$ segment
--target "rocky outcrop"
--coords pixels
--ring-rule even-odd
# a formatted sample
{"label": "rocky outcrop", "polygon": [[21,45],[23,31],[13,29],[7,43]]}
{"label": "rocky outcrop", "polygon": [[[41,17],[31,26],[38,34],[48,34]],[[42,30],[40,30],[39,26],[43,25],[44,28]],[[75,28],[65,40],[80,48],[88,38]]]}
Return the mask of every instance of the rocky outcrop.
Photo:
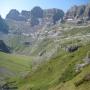
{"label": "rocky outcrop", "polygon": [[6,19],[10,19],[18,21],[29,21],[31,24],[31,26],[37,25],[41,23],[45,23],[44,24],[48,22],[53,23],[55,24],[58,20],[62,19],[64,15],[64,12],[63,11],[59,9],[54,9],[56,8],[52,9],[43,9],[37,6],[38,7],[34,7],[31,11],[26,11],[24,10],[20,13],[18,10],[14,9],[11,10],[6,17]]}
{"label": "rocky outcrop", "polygon": [[[30,10],[32,11],[27,11],[23,10],[21,13],[15,9],[12,9],[6,17],[6,19],[12,19],[18,21],[29,21],[32,25],[33,22],[36,23],[31,26],[36,25],[37,25],[43,22],[45,25],[46,22],[51,23],[57,24],[55,23],[60,20],[62,21],[63,17],[65,18],[63,19],[69,19],[70,21],[73,20],[78,20],[76,19],[80,20],[84,20],[85,21],[90,20],[90,4],[86,4],[88,5],[84,5],[76,6],[76,5],[72,7],[67,11],[65,15],[64,16],[64,12],[60,9],[52,8],[54,9],[43,9],[37,6],[32,9]],[[32,20],[33,19],[35,20]],[[37,23],[38,22],[40,23]]]}
{"label": "rocky outcrop", "polygon": [[74,6],[70,8],[67,12],[65,17],[68,19],[68,18],[72,18],[72,19],[76,17],[77,8],[79,7],[76,6]]}
{"label": "rocky outcrop", "polygon": [[42,9],[39,7],[34,7],[31,11],[31,19],[32,17],[35,18],[43,18],[43,9]]}
{"label": "rocky outcrop", "polygon": [[29,19],[31,16],[31,12],[30,11],[22,10],[21,15],[22,16],[26,19]]}
{"label": "rocky outcrop", "polygon": [[79,64],[76,65],[76,72],[79,72],[81,69],[90,64],[90,52],[88,52],[86,57],[83,59],[83,63]]}
{"label": "rocky outcrop", "polygon": [[2,19],[1,15],[0,18],[0,32],[3,33],[7,34],[9,29],[9,28],[4,19]]}
{"label": "rocky outcrop", "polygon": [[56,24],[56,22],[60,20],[61,18],[62,20],[64,16],[64,12],[63,11],[59,9],[54,8],[52,9],[48,9],[44,10],[43,17],[47,19],[52,21],[52,23]]}
{"label": "rocky outcrop", "polygon": [[74,6],[69,9],[66,14],[65,16],[68,20],[69,18],[72,19],[79,19],[77,18],[82,19],[89,19],[90,17],[90,4],[85,5],[75,6]]}
{"label": "rocky outcrop", "polygon": [[18,21],[25,21],[26,19],[26,17],[22,16],[19,12],[18,10],[14,9],[12,9],[8,14],[6,17],[6,19],[10,19]]}
{"label": "rocky outcrop", "polygon": [[11,19],[17,20],[17,19],[19,15],[19,13],[16,9],[12,9],[8,14],[6,17],[6,18]]}
{"label": "rocky outcrop", "polygon": [[74,83],[75,86],[77,87],[83,84],[84,83],[89,82],[90,80],[90,73],[87,74],[80,80]]}
{"label": "rocky outcrop", "polygon": [[87,18],[85,19],[90,19],[90,4],[88,4],[85,9],[84,16],[85,17]]}
{"label": "rocky outcrop", "polygon": [[78,50],[80,46],[74,45],[70,45],[72,46],[67,46],[65,49],[66,51],[71,53],[77,51]]}
{"label": "rocky outcrop", "polygon": [[0,50],[1,52],[10,53],[10,51],[8,47],[3,41],[4,40],[0,40]]}

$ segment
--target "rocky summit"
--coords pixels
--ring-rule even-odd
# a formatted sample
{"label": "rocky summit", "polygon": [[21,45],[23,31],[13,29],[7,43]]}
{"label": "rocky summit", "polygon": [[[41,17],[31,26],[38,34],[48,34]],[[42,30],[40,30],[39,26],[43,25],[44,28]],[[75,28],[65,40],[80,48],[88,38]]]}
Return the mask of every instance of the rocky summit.
{"label": "rocky summit", "polygon": [[28,21],[33,25],[31,26],[35,25],[40,24],[40,21],[46,21],[46,23],[48,19],[48,21],[52,21],[52,24],[54,21],[54,23],[59,20],[62,19],[63,19],[64,14],[63,10],[57,9],[53,8],[55,9],[43,9],[37,6],[35,7],[30,11],[28,11],[22,10],[21,14],[18,10],[13,9],[10,11],[6,17],[6,19],[10,19],[18,21]]}
{"label": "rocky summit", "polygon": [[72,7],[68,10],[66,14],[66,18],[76,19],[80,18],[81,19],[90,20],[90,4],[86,4],[88,5],[84,5],[76,6],[76,5]]}

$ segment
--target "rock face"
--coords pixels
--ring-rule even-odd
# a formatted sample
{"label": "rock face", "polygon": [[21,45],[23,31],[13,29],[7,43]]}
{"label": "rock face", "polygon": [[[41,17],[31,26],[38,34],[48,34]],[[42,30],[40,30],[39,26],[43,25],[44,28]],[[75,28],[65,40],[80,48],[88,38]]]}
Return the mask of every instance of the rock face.
{"label": "rock face", "polygon": [[37,18],[43,18],[43,10],[39,7],[34,7],[31,11],[31,19],[32,17]]}
{"label": "rock face", "polygon": [[30,11],[22,10],[21,15],[22,16],[26,19],[29,19],[31,15],[31,12]]}
{"label": "rock face", "polygon": [[89,19],[90,17],[90,4],[87,5],[75,6],[74,6],[69,9],[66,14],[66,18],[76,19],[80,18],[80,19],[84,18],[82,19]]}
{"label": "rock face", "polygon": [[46,9],[46,10],[41,8],[37,6],[38,7],[34,7],[31,11],[27,11],[23,10],[20,14],[19,11],[15,10],[17,9],[12,9],[8,14],[6,17],[6,19],[10,19],[18,21],[29,21],[30,22],[32,26],[37,25],[42,22],[41,21],[45,22],[43,23],[50,22],[51,22],[55,24],[58,20],[62,19],[64,15],[64,12],[62,10],[58,9]]}
{"label": "rock face", "polygon": [[8,33],[8,30],[9,28],[5,21],[5,20],[2,19],[0,15],[0,32],[3,33]]}
{"label": "rock face", "polygon": [[78,72],[84,67],[90,64],[90,50],[87,54],[87,56],[83,59],[83,63],[79,64],[76,65],[76,72]]}
{"label": "rock face", "polygon": [[31,24],[31,26],[37,25],[43,22],[45,24],[47,23],[45,22],[50,23],[56,24],[57,22],[57,21],[61,20],[61,22],[64,16],[65,19],[69,19],[72,20],[70,19],[74,20],[78,20],[76,19],[82,20],[82,19],[86,21],[89,20],[90,20],[90,4],[86,4],[88,5],[84,5],[76,6],[76,5],[72,7],[68,10],[66,14],[64,14],[64,12],[60,9],[52,8],[54,9],[43,9],[37,6],[32,9],[31,11],[27,11],[23,10],[22,11],[21,13],[15,9],[12,9],[8,14],[6,17],[6,19],[10,19],[18,21],[29,21]]}
{"label": "rock face", "polygon": [[77,8],[79,7],[76,6],[71,7],[69,10],[68,10],[66,14],[66,18],[74,18],[76,16]]}
{"label": "rock face", "polygon": [[6,17],[8,19],[12,19],[18,21],[25,21],[26,19],[27,18],[23,16],[19,13],[20,12],[15,9],[12,9]]}
{"label": "rock face", "polygon": [[6,44],[1,40],[0,41],[0,50],[1,52],[10,53],[10,51]]}
{"label": "rock face", "polygon": [[6,17],[7,18],[13,19],[17,19],[19,15],[19,12],[17,10],[13,9],[12,9]]}
{"label": "rock face", "polygon": [[90,18],[90,4],[88,4],[85,9],[84,16],[88,18],[89,20]]}
{"label": "rock face", "polygon": [[48,9],[44,10],[44,15],[43,13],[44,17],[44,18],[51,19],[55,25],[57,21],[61,19],[63,19],[64,13],[63,11],[59,9],[54,8],[52,9]]}

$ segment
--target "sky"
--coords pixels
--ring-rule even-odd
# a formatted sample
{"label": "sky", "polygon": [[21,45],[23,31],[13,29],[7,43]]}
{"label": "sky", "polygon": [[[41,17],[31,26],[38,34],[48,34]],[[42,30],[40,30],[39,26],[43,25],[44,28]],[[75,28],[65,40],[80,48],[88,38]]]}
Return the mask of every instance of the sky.
{"label": "sky", "polygon": [[22,10],[26,10],[30,11],[33,7],[38,6],[39,6],[44,9],[53,8],[59,8],[65,11],[66,12],[71,6],[76,5],[80,5],[90,3],[90,0],[0,0],[0,14],[4,19],[5,17],[11,9],[17,9],[20,13]]}

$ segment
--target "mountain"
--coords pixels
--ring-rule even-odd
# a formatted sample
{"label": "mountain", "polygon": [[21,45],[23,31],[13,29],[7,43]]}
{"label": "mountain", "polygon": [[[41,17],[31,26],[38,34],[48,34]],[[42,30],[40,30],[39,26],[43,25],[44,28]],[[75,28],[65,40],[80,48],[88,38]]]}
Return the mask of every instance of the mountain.
{"label": "mountain", "polygon": [[[40,8],[40,7],[37,6],[35,7],[30,11],[28,11],[22,10],[21,14],[18,10],[13,9],[7,14],[6,19],[10,19],[18,21],[29,21],[33,27],[33,25],[35,25],[39,24],[41,20],[42,22],[44,19],[44,23],[46,19],[47,20],[50,22],[52,19],[52,24],[54,21],[54,23],[59,20],[63,18],[64,14],[64,12],[62,10],[58,9],[49,9],[45,10]],[[55,18],[56,15],[58,18]]]}
{"label": "mountain", "polygon": [[88,5],[82,5],[78,6],[76,5],[72,7],[71,7],[65,14],[63,10],[54,8],[50,9],[42,9],[42,8],[37,6],[31,9],[31,11],[22,10],[20,13],[18,10],[14,9],[11,10],[7,15],[5,20],[7,23],[9,27],[9,31],[15,33],[24,33],[28,34],[37,32],[43,29],[46,30],[44,29],[48,29],[48,27],[52,26],[59,23],[69,21],[73,24],[77,24],[88,23],[90,16],[90,4],[86,4]]}
{"label": "mountain", "polygon": [[[15,90],[89,90],[90,88],[90,21],[84,22],[80,24],[76,24],[72,22],[86,18],[88,15],[89,10],[89,6],[87,5],[83,5],[79,6],[75,6],[70,9],[66,14],[60,9],[54,9],[56,8],[50,9],[43,9],[39,7],[34,7],[31,11],[27,11],[23,10],[21,13],[14,9],[11,10],[7,16],[5,20],[5,21],[9,26],[9,33],[5,35],[3,35],[0,46],[0,90],[14,89]],[[11,53],[6,53],[5,51],[5,47],[9,48],[8,47],[8,46],[13,49]],[[69,24],[67,21],[68,19],[70,22]],[[13,88],[13,83],[15,83],[15,85]]]}
{"label": "mountain", "polygon": [[6,17],[7,18],[19,21],[25,21],[25,17],[19,15],[21,14],[15,9],[12,9]]}
{"label": "mountain", "polygon": [[79,18],[84,19],[88,19],[86,20],[90,19],[90,4],[86,4],[88,5],[84,5],[76,6],[76,5],[72,7],[68,10],[66,14],[66,18],[78,19]]}

